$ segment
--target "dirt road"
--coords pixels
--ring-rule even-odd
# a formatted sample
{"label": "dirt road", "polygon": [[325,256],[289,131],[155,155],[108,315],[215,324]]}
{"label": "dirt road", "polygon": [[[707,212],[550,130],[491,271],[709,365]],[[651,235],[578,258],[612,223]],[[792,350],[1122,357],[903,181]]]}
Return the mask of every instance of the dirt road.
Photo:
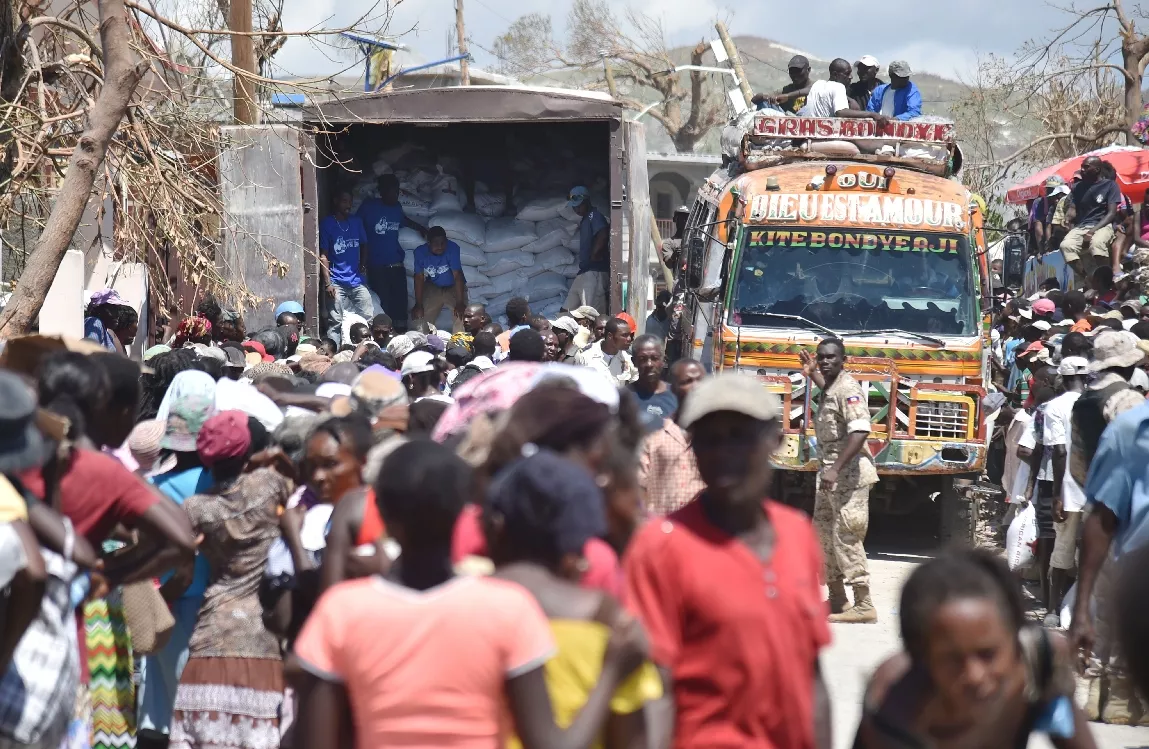
{"label": "dirt road", "polygon": [[[872,551],[869,555],[871,572],[872,596],[879,612],[879,623],[872,625],[832,625],[834,642],[822,657],[823,670],[830,690],[833,706],[835,749],[847,749],[851,747],[860,713],[864,682],[876,666],[899,647],[897,607],[902,584],[917,564],[924,560],[923,556],[901,553],[884,553]],[[1149,748],[1149,729],[1090,724],[1099,749]],[[1051,745],[1042,736],[1031,741],[1031,749],[1046,749]]]}

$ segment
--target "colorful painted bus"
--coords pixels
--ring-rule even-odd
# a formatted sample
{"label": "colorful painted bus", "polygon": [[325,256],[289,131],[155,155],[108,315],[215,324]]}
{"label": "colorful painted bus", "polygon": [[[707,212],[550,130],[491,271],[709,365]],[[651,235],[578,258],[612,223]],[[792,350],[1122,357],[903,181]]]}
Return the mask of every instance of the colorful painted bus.
{"label": "colorful painted bus", "polygon": [[949,123],[891,122],[883,128],[871,120],[759,117],[744,140],[737,175],[728,180],[713,176],[700,190],[685,234],[686,262],[680,283],[679,350],[717,371],[734,369],[755,375],[784,402],[784,443],[773,463],[784,472],[778,490],[784,500],[811,503],[818,451],[813,426],[818,391],[802,374],[799,354],[827,336],[838,336],[846,342],[847,370],[868,389],[872,427],[868,445],[882,479],[870,497],[873,508],[903,515],[941,504],[940,533],[944,538],[968,533],[970,511],[960,487],[979,476],[986,461],[987,441],[981,403],[988,376],[984,313],[989,307],[988,267],[980,211],[969,190],[953,178],[961,161]]}

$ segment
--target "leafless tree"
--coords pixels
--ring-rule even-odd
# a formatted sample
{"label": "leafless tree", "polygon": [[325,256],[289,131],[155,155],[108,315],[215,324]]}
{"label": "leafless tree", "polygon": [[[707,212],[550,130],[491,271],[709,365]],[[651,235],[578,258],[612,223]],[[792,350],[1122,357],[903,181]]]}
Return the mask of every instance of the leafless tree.
{"label": "leafless tree", "polygon": [[1025,43],[1013,58],[991,57],[981,60],[964,96],[952,107],[966,151],[965,182],[989,198],[1001,191],[1004,182],[1040,167],[1120,141],[1137,145],[1134,127],[1142,114],[1141,91],[1145,66],[1149,60],[1149,39],[1138,27],[1141,16],[1130,16],[1121,0],[1114,0],[1106,4],[1081,8],[1074,6],[1062,8],[1069,21],[1044,39]]}
{"label": "leafless tree", "polygon": [[[97,235],[96,241],[111,247],[115,259],[147,264],[154,308],[171,314],[188,305],[177,290],[177,278],[199,293],[210,292],[242,308],[259,302],[234,274],[216,264],[215,251],[222,227],[232,221],[220,200],[216,163],[219,153],[219,125],[230,124],[230,76],[241,76],[270,93],[283,85],[262,73],[239,70],[228,60],[226,40],[234,33],[223,27],[218,7],[202,15],[184,13],[191,4],[175,0],[180,17],[165,16],[152,0],[77,0],[54,16],[44,15],[44,0],[0,0],[0,179],[0,229],[18,228],[29,250],[19,258],[22,267],[12,299],[0,314],[0,339],[26,331],[34,321],[90,202],[96,209],[98,227],[108,212],[113,236]],[[286,31],[279,26],[277,0],[268,0],[257,30],[250,32],[264,67],[289,36],[303,36],[322,44],[336,32],[373,26],[368,15],[345,27]],[[315,95],[325,93],[329,77],[292,81],[292,90]],[[268,274],[283,274],[284,264],[266,252]]]}
{"label": "leafless tree", "polygon": [[[593,87],[603,89],[618,83],[612,93],[628,108],[642,111],[652,103],[649,113],[666,131],[678,151],[690,152],[709,131],[725,117],[726,109],[721,90],[710,83],[707,72],[692,71],[686,76],[673,70],[686,60],[674,60],[660,21],[628,6],[620,19],[606,0],[574,0],[567,21],[568,39],[562,44],[554,38],[552,22],[548,15],[536,13],[520,17],[496,40],[494,48],[504,72],[520,76],[564,69],[577,69],[590,73]],[[701,41],[690,52],[690,64],[700,65],[710,46]],[[612,67],[610,77],[604,72],[604,62]]]}

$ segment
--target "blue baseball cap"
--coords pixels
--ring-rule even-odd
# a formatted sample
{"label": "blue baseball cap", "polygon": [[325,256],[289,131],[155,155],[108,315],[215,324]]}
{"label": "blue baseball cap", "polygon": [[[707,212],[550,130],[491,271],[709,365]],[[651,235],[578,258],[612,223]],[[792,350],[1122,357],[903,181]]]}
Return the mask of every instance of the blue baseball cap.
{"label": "blue baseball cap", "polygon": [[572,208],[582,204],[584,202],[589,198],[589,190],[584,186],[576,186],[571,189],[569,196],[568,206]]}
{"label": "blue baseball cap", "polygon": [[304,309],[303,305],[296,301],[285,301],[278,306],[275,311],[275,318],[278,319],[278,317],[284,313],[290,313],[296,315],[300,315],[304,314]]}

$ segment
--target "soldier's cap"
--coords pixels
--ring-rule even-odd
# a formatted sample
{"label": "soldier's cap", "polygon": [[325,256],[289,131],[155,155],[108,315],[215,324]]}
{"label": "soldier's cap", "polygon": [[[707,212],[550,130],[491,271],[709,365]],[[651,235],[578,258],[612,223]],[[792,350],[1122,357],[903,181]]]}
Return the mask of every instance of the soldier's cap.
{"label": "soldier's cap", "polygon": [[727,411],[742,414],[760,421],[772,421],[778,419],[781,412],[780,401],[776,395],[768,391],[763,383],[750,375],[731,373],[706,378],[692,390],[679,416],[679,425],[686,430],[704,417],[713,413]]}

